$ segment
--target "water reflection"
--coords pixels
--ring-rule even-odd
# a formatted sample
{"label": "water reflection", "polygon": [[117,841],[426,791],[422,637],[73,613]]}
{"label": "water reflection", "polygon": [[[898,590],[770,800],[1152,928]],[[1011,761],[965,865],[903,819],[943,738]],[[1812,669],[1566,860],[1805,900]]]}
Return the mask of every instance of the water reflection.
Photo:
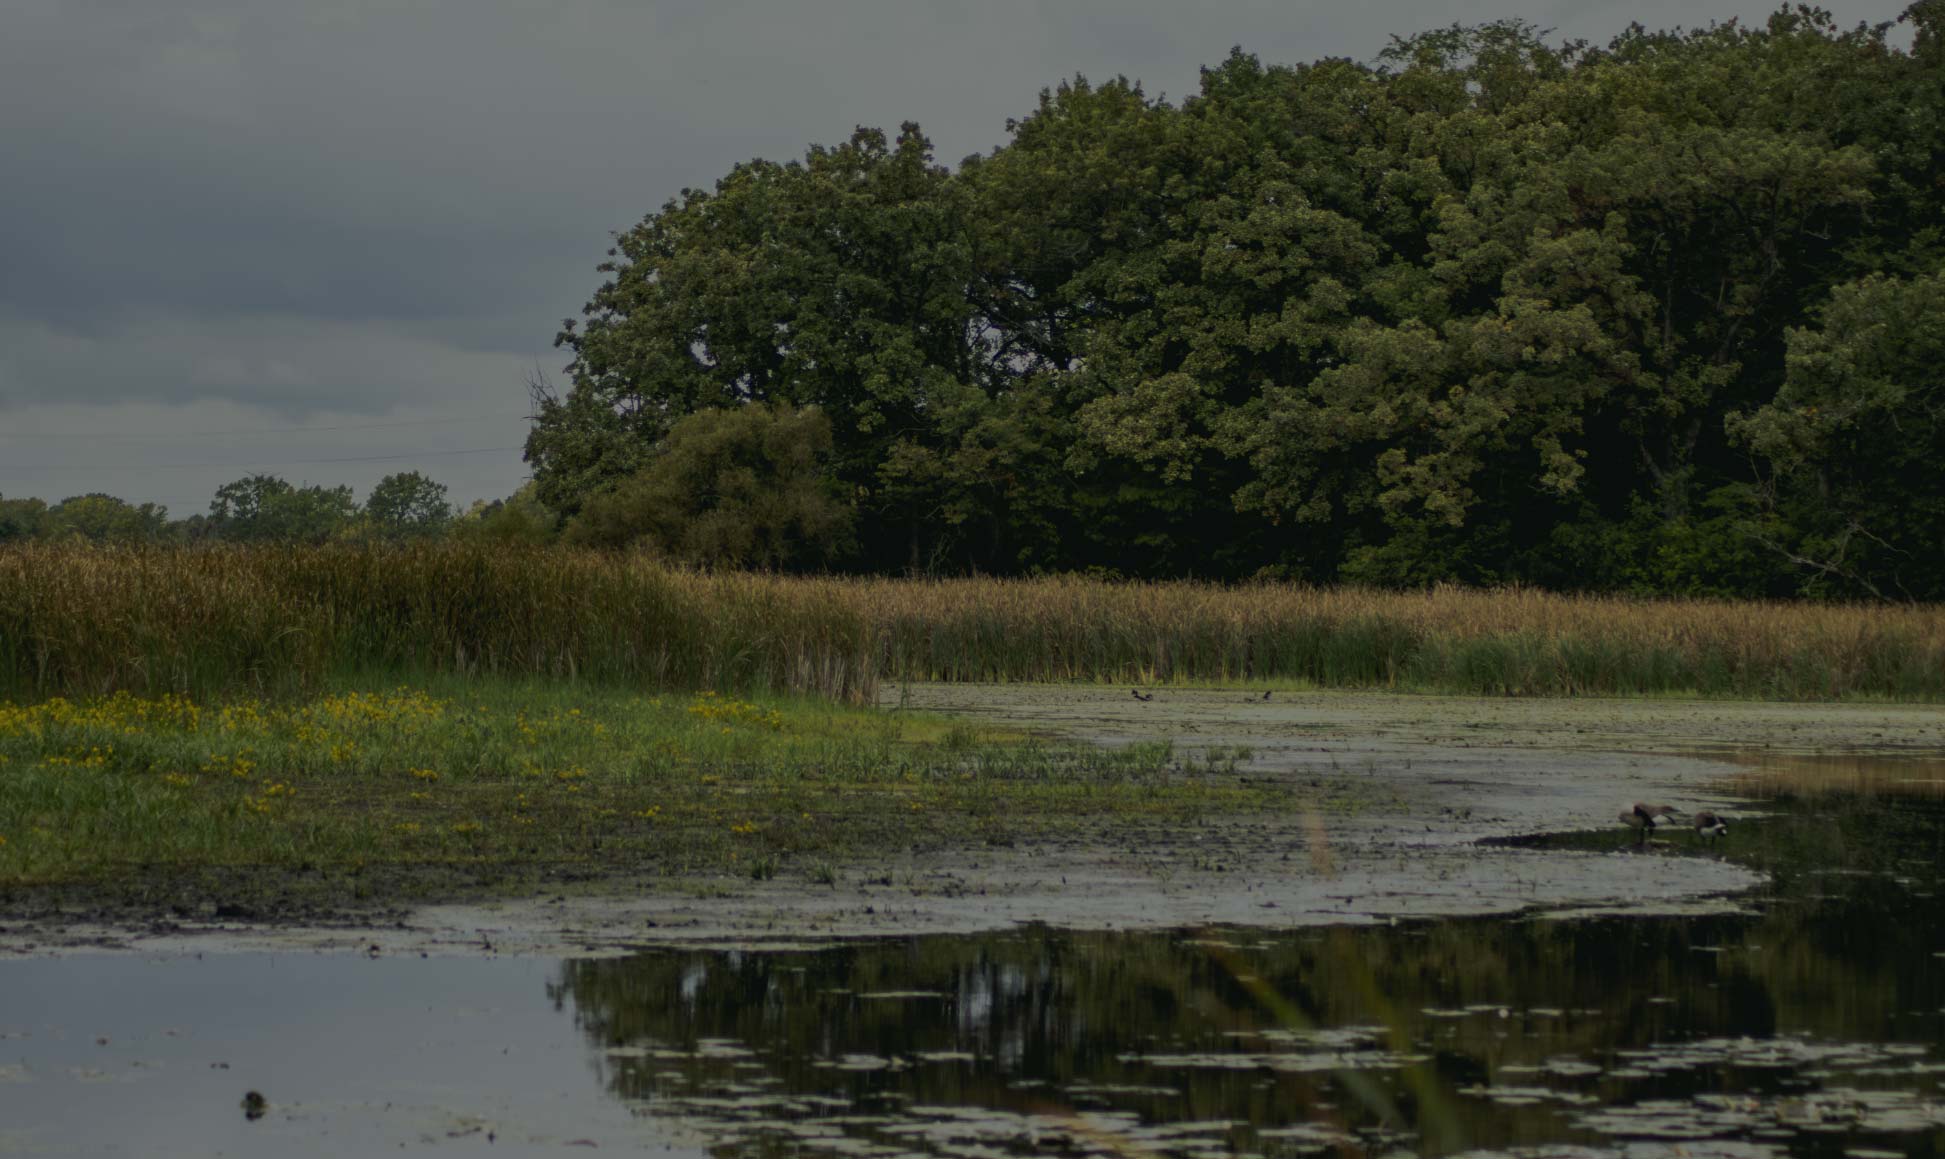
{"label": "water reflection", "polygon": [[1729,782],[1736,791],[1759,799],[1787,795],[1885,795],[1945,796],[1945,759],[1932,755],[1869,753],[1790,753],[1771,750],[1728,749],[1724,750],[1698,750],[1703,755],[1743,766],[1747,770]]}
{"label": "water reflection", "polygon": [[[1447,922],[1269,935],[1237,930],[1170,935],[1086,934],[1031,929],[1001,936],[862,943],[797,953],[676,952],[565,964],[554,990],[596,1048],[603,1082],[642,1112],[702,1126],[720,1151],[738,1153],[1283,1155],[1489,1152],[1533,1154],[1935,1155],[1944,1149],[1945,916],[1936,893],[1945,804],[1933,799],[1825,798],[1777,801],[1778,814],[1736,826],[1737,853],[1773,871],[1776,884],[1751,917]],[[1650,856],[1691,856],[1693,840],[1668,842]],[[1552,840],[1601,847],[1619,840],[1604,834]],[[1615,852],[1616,874],[1635,861]]]}

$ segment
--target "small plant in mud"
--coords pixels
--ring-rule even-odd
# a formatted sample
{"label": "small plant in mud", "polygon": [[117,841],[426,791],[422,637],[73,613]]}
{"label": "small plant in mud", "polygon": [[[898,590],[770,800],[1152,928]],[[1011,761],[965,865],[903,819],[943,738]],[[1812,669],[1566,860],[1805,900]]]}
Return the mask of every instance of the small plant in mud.
{"label": "small plant in mud", "polygon": [[979,738],[975,730],[965,725],[954,725],[946,731],[940,741],[941,748],[950,753],[958,754],[972,749],[978,744]]}
{"label": "small plant in mud", "polygon": [[755,859],[750,866],[750,877],[756,881],[768,881],[774,878],[777,870],[776,860],[772,856],[764,855]]}
{"label": "small plant in mud", "polygon": [[1182,771],[1191,775],[1233,775],[1240,764],[1249,760],[1255,755],[1251,747],[1240,745],[1229,746],[1215,745],[1199,751],[1189,753],[1181,762]]}
{"label": "small plant in mud", "polygon": [[835,887],[838,880],[838,874],[835,866],[828,862],[819,862],[810,869],[808,876],[812,884],[830,887]]}

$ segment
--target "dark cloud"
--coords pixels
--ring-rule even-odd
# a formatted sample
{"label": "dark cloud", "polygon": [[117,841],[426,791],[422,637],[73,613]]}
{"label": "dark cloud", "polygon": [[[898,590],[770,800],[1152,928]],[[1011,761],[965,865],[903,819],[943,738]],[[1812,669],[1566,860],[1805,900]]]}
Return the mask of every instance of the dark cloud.
{"label": "dark cloud", "polygon": [[[1515,16],[1569,35],[1605,39],[1633,20],[1657,27],[1767,14],[1771,5],[1737,0],[1629,3],[1222,0],[994,0],[977,6],[924,0],[719,0],[708,2],[429,0],[395,4],[233,0],[11,0],[0,45],[0,137],[9,143],[0,200],[0,435],[57,402],[107,429],[153,431],[155,462],[169,459],[167,408],[234,404],[265,427],[314,413],[414,414],[518,402],[533,364],[555,370],[554,328],[587,297],[608,235],[748,156],[788,157],[864,125],[920,120],[947,161],[1000,144],[1006,119],[1031,109],[1038,89],[1077,74],[1138,78],[1150,93],[1181,97],[1236,44],[1270,61],[1373,57],[1393,33]],[[0,437],[0,492],[61,493],[68,475],[31,474]],[[96,461],[120,477],[126,443],[71,447],[63,470]],[[1892,19],[1903,0],[1870,0],[1844,9],[1850,19]],[[519,482],[516,455],[478,485],[500,493]],[[335,445],[353,455],[369,438],[345,432]]]}

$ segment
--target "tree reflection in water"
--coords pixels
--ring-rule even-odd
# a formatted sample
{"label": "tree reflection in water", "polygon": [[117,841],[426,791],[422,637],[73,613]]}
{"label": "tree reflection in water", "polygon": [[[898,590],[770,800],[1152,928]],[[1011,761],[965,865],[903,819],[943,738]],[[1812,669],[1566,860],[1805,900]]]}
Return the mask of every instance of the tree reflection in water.
{"label": "tree reflection in water", "polygon": [[[1745,915],[1450,921],[1277,933],[1236,929],[1160,934],[1077,933],[1034,928],[990,936],[859,942],[802,952],[674,951],[564,964],[554,998],[572,1006],[614,1094],[697,1128],[724,1153],[1139,1154],[1444,1154],[1474,1149],[1539,1154],[1832,1155],[1859,1148],[1919,1156],[1944,1152],[1945,909],[1937,895],[1945,801],[1823,797],[1735,827],[1738,853],[1776,878]],[[1606,833],[1545,840],[1615,858],[1616,874],[1632,863]],[[1692,855],[1687,842],[1658,855]]]}

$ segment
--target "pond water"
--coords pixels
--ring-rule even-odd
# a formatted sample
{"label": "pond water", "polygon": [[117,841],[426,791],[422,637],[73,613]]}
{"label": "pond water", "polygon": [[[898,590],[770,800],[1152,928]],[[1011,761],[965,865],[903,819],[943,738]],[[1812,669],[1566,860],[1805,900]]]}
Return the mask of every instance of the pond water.
{"label": "pond water", "polygon": [[[1945,1153],[1945,803],[1935,795],[1831,793],[1779,798],[1769,816],[1739,818],[1727,842],[1774,879],[1738,916],[1441,921],[1270,933],[1232,928],[1153,934],[1079,933],[1030,928],[986,936],[879,940],[782,951],[680,949],[590,960],[269,955],[154,960],[108,956],[0,962],[0,1153],[103,1155],[353,1155],[421,1148],[494,1155],[616,1149],[713,1155],[1118,1155],[1929,1156]],[[1624,875],[1639,857],[1708,856],[1686,832],[1633,855],[1614,832],[1534,839],[1524,844],[1601,850]],[[268,1103],[253,1120],[240,1100],[255,1089]]]}

